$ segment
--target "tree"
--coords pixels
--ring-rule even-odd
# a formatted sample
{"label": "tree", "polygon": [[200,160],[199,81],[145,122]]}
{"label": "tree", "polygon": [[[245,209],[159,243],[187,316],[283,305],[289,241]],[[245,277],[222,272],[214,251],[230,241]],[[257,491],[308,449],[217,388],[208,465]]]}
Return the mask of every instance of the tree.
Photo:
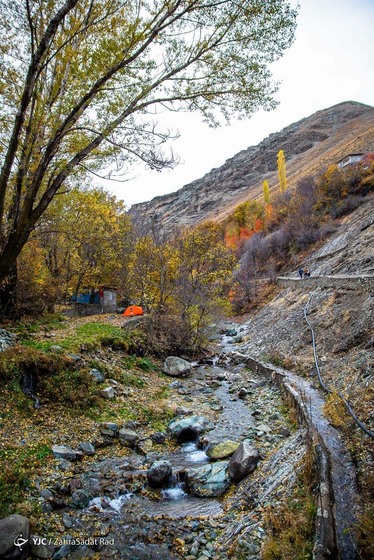
{"label": "tree", "polygon": [[287,189],[286,165],[286,160],[285,155],[283,149],[278,152],[277,158],[277,162],[278,174],[280,190],[281,193],[285,192]]}
{"label": "tree", "polygon": [[270,203],[270,189],[269,184],[267,180],[264,180],[263,183],[263,193],[264,203],[267,205],[271,204]]}
{"label": "tree", "polygon": [[222,117],[228,119],[231,115],[248,116],[260,107],[270,110],[274,105],[273,97],[276,87],[272,82],[268,64],[280,57],[293,40],[296,13],[285,0],[258,1],[212,0],[56,0],[33,2],[27,0],[0,0],[0,53],[2,68],[0,79],[1,160],[0,189],[0,284],[11,272],[22,249],[38,221],[63,185],[70,185],[86,172],[97,174],[114,162],[116,171],[122,173],[131,160],[138,159],[158,170],[173,163],[173,158],[162,153],[161,148],[170,135],[158,129],[155,119],[158,107],[174,110],[199,111],[210,124],[217,125]]}
{"label": "tree", "polygon": [[101,189],[72,189],[69,193],[56,197],[41,220],[32,237],[36,238],[43,249],[45,262],[53,282],[59,285],[62,293],[71,292],[77,293],[82,285],[94,288],[101,284],[118,284],[119,280],[123,280],[128,270],[128,258],[132,249],[131,244],[132,239],[130,219],[122,202]]}

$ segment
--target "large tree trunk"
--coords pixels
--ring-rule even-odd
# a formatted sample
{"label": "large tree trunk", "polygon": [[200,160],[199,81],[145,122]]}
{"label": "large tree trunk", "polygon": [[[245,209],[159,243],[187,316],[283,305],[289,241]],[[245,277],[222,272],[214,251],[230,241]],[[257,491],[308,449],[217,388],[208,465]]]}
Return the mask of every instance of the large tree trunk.
{"label": "large tree trunk", "polygon": [[3,281],[0,285],[0,317],[4,317],[12,315],[14,310],[18,279],[17,268],[16,263],[12,268],[7,277]]}

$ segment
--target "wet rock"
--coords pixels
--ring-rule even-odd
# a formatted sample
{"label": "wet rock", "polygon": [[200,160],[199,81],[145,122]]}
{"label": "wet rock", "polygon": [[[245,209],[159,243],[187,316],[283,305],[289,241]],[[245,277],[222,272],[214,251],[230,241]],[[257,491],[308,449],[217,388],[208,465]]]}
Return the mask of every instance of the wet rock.
{"label": "wet rock", "polygon": [[34,557],[38,558],[47,559],[52,558],[56,548],[51,540],[33,534],[30,538],[30,554]]}
{"label": "wet rock", "polygon": [[160,460],[154,462],[148,470],[147,475],[147,479],[150,486],[154,488],[160,487],[168,483],[170,479],[172,471],[172,464],[168,461],[164,460]]}
{"label": "wet rock", "polygon": [[164,362],[162,369],[163,372],[168,375],[174,377],[184,377],[188,375],[192,367],[191,363],[181,358],[174,356],[168,356]]}
{"label": "wet rock", "polygon": [[204,465],[200,467],[192,469],[188,469],[186,472],[186,480],[188,488],[193,495],[201,497],[215,497],[223,495],[230,485],[230,479],[227,472],[228,462],[226,461],[221,461],[215,463]]}
{"label": "wet rock", "polygon": [[242,387],[242,389],[241,387],[238,393],[238,397],[241,399],[245,399],[247,397],[248,393],[248,391],[246,389]]}
{"label": "wet rock", "polygon": [[118,431],[118,436],[120,443],[126,446],[131,448],[135,446],[135,444],[139,441],[139,437],[137,433],[131,429],[123,428]]}
{"label": "wet rock", "polygon": [[83,453],[84,454],[89,456],[94,455],[96,451],[94,446],[92,443],[88,442],[82,442],[80,443],[79,443],[78,447]]}
{"label": "wet rock", "polygon": [[113,388],[114,387],[109,386],[107,387],[105,387],[102,391],[101,389],[100,395],[104,398],[109,399],[113,399],[115,396],[115,392]]}
{"label": "wet rock", "polygon": [[217,460],[218,459],[224,459],[230,457],[236,450],[239,446],[240,443],[229,440],[214,444],[212,442],[205,451],[205,452],[209,458]]}
{"label": "wet rock", "polygon": [[171,436],[181,442],[192,441],[196,439],[198,435],[204,432],[208,429],[210,425],[207,419],[201,416],[194,415],[187,417],[179,417],[171,421],[171,422],[168,426],[168,430]]}
{"label": "wet rock", "polygon": [[260,459],[259,451],[251,445],[249,441],[244,440],[239,446],[230,459],[228,469],[231,480],[239,481],[255,470],[257,464]]}
{"label": "wet rock", "polygon": [[[16,560],[24,560],[28,557],[29,545],[28,541],[30,534],[30,525],[29,521],[26,517],[16,514],[14,514],[0,520],[0,558],[5,560],[9,559]],[[19,542],[19,546],[15,546],[15,542]]]}
{"label": "wet rock", "polygon": [[231,329],[227,330],[224,334],[226,334],[226,336],[228,336],[233,337],[238,335],[236,334],[238,334],[236,329]]}
{"label": "wet rock", "polygon": [[97,383],[101,383],[105,381],[105,379],[103,375],[98,369],[94,368],[89,371],[89,374],[94,378]]}
{"label": "wet rock", "polygon": [[52,450],[54,457],[58,459],[62,459],[68,461],[75,461],[81,458],[81,453],[74,450],[67,446],[63,445],[54,445],[53,447],[52,445]]}

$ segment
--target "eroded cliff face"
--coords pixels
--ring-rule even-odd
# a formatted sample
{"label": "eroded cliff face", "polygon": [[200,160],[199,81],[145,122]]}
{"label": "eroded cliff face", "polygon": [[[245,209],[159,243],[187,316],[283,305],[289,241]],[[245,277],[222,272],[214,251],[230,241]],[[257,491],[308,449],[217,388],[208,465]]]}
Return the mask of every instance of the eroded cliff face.
{"label": "eroded cliff face", "polygon": [[286,155],[288,184],[291,188],[303,176],[316,174],[348,153],[374,151],[374,108],[369,106],[354,102],[345,102],[320,111],[285,128],[280,132],[272,134],[257,145],[242,151],[226,161],[221,167],[213,169],[203,177],[192,182],[173,193],[157,197],[148,202],[133,205],[130,210],[130,214],[147,229],[153,224],[167,234],[180,227],[191,227],[207,220],[221,220],[231,212],[235,206],[249,199],[262,197],[262,181],[268,180],[271,190],[278,190],[277,166],[276,162],[278,150],[283,149]]}

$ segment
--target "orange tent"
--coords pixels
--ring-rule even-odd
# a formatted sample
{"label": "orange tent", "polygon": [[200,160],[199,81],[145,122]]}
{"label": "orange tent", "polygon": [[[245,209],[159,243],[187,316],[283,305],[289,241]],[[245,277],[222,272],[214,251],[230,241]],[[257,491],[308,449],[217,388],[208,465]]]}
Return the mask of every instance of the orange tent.
{"label": "orange tent", "polygon": [[130,317],[138,315],[142,315],[144,314],[143,309],[142,307],[134,305],[127,307],[127,309],[123,312],[123,316]]}

